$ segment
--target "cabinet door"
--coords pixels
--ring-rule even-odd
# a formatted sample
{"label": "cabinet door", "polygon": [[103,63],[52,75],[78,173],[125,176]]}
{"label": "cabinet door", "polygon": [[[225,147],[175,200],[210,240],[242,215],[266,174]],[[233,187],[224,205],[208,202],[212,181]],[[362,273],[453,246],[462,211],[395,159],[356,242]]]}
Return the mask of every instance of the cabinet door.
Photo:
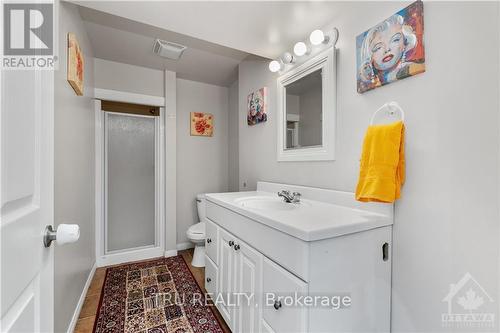
{"label": "cabinet door", "polygon": [[234,247],[234,251],[237,255],[236,266],[236,290],[239,298],[237,307],[235,309],[235,332],[242,333],[254,333],[259,332],[260,325],[259,324],[261,311],[262,281],[262,264],[263,256],[258,252],[240,240],[236,240]]}
{"label": "cabinet door", "polygon": [[206,238],[205,245],[206,253],[211,260],[217,265],[219,264],[218,259],[218,228],[216,224],[211,221],[207,218],[206,221]]}
{"label": "cabinet door", "polygon": [[235,264],[236,254],[233,248],[235,239],[232,235],[221,229],[220,228],[219,237],[219,274],[218,276],[219,286],[218,290],[219,294],[219,300],[216,304],[222,316],[232,331],[234,331],[234,306],[235,276],[236,268]]}
{"label": "cabinet door", "polygon": [[217,286],[218,276],[218,269],[217,267],[210,258],[206,254],[205,259],[205,288],[212,298],[216,298],[218,290],[217,291],[218,284]]}

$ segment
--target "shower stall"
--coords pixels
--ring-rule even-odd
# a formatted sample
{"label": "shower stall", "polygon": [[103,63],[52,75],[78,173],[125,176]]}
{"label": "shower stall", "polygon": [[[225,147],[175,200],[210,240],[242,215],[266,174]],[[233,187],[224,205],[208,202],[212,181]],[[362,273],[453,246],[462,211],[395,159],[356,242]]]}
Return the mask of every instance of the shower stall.
{"label": "shower stall", "polygon": [[101,264],[112,264],[161,256],[164,250],[163,223],[163,215],[161,201],[164,192],[162,167],[163,163],[162,145],[163,129],[163,108],[144,105],[106,101],[96,101],[96,131],[98,131],[96,146],[98,161],[96,178],[101,181],[95,182],[101,187],[96,199],[98,218],[97,229],[97,257]]}

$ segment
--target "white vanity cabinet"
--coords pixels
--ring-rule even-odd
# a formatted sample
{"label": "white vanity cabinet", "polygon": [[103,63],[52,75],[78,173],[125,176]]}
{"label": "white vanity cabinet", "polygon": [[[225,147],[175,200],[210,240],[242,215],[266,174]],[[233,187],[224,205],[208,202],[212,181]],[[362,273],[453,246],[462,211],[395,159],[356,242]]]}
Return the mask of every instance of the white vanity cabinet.
{"label": "white vanity cabinet", "polygon": [[[207,194],[206,218],[207,228],[206,257],[206,289],[212,296],[219,311],[233,332],[283,333],[300,332],[390,332],[390,326],[392,206],[367,205],[368,211],[360,209],[345,192],[326,193],[321,190],[279,184],[259,183],[258,191],[248,192]],[[280,201],[275,201],[276,188],[283,188],[304,193],[302,206],[281,206]],[[318,303],[304,304],[303,297],[329,297],[329,306]],[[282,211],[260,210],[246,207],[257,207],[255,201],[246,206],[241,204],[255,199],[268,201],[263,206]],[[336,205],[306,200],[309,195],[320,199],[334,201]],[[292,305],[294,296],[303,300]],[[349,302],[338,305],[347,296]]]}
{"label": "white vanity cabinet", "polygon": [[[217,308],[233,332],[268,332],[305,332],[307,328],[307,312],[305,308],[285,307],[277,299],[268,306],[263,306],[266,301],[264,297],[265,293],[288,295],[294,292],[303,295],[307,294],[307,283],[281,267],[234,235],[216,225],[210,220],[205,221],[211,230],[216,230],[213,235],[218,235],[217,243],[219,256],[217,259],[219,263],[218,268],[209,255],[214,251],[207,251],[206,258],[206,280],[206,287],[207,291],[220,299],[224,298],[224,302],[216,302]],[[213,291],[214,279],[217,279],[217,288]],[[209,246],[214,243],[213,238]]]}

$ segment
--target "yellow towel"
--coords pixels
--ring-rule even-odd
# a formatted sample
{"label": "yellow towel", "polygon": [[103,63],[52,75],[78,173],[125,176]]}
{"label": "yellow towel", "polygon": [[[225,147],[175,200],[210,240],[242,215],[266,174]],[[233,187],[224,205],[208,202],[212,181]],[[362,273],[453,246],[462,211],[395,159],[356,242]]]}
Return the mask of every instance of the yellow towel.
{"label": "yellow towel", "polygon": [[367,202],[371,201],[391,203],[400,197],[401,186],[404,184],[405,178],[404,133],[405,131],[404,124],[400,121],[394,123],[385,125],[373,125],[368,127],[363,144],[363,148],[360,166],[360,172],[358,184],[356,190],[356,199],[360,201]]}

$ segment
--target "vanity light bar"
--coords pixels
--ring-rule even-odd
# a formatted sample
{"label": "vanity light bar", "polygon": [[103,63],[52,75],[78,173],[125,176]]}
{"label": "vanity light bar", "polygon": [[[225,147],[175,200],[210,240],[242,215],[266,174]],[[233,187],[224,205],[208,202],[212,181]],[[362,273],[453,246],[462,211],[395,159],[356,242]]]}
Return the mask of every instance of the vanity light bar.
{"label": "vanity light bar", "polygon": [[[317,46],[322,44],[326,45],[332,42],[333,46],[335,46],[338,40],[339,32],[337,28],[333,28],[332,35],[325,35],[323,31],[318,29],[311,32],[309,39],[312,46]],[[273,60],[269,63],[269,70],[272,72],[278,72],[284,70],[286,64],[293,64],[295,61],[295,56],[289,52],[285,52],[280,58]],[[301,41],[295,44],[293,51],[296,56],[300,57],[308,55],[311,51],[311,47]]]}

